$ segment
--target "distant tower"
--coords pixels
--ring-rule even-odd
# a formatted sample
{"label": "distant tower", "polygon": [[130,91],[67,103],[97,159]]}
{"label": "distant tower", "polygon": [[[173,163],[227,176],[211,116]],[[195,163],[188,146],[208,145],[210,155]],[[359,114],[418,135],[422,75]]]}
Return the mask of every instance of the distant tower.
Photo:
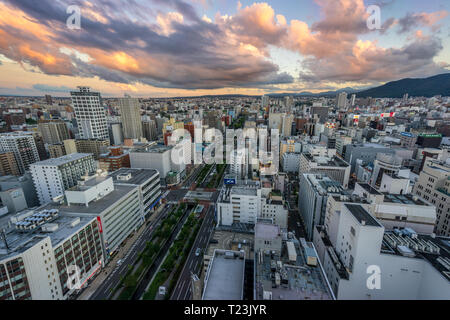
{"label": "distant tower", "polygon": [[119,99],[119,104],[120,108],[124,139],[140,139],[143,135],[141,112],[139,101],[137,98],[132,98],[128,95],[125,95],[125,98]]}
{"label": "distant tower", "polygon": [[351,99],[351,106],[354,107],[356,102],[356,94],[352,94]]}
{"label": "distant tower", "polygon": [[262,107],[263,109],[269,106],[269,97],[265,95],[263,95],[262,98]]}
{"label": "distant tower", "polygon": [[53,105],[53,103],[52,96],[50,95],[45,95],[46,103],[49,105]]}
{"label": "distant tower", "polygon": [[403,98],[403,102],[407,102],[409,97],[409,94],[407,93],[405,94],[404,94]]}
{"label": "distant tower", "polygon": [[109,136],[106,118],[106,113],[102,103],[102,99],[100,93],[96,92],[91,92],[89,87],[82,87],[78,87],[79,91],[71,93],[72,102],[80,135],[82,139],[94,139],[109,140]]}
{"label": "distant tower", "polygon": [[338,94],[336,100],[337,100],[336,102],[338,109],[346,109],[347,105],[347,94],[346,92],[342,92]]}

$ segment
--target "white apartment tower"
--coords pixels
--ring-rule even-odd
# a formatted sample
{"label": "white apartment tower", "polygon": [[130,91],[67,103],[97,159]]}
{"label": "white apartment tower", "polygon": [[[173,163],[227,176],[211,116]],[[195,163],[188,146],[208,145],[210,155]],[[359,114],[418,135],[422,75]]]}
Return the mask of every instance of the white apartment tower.
{"label": "white apartment tower", "polygon": [[415,185],[414,184],[413,194],[417,196],[436,207],[436,217],[437,219],[435,227],[435,232],[437,235],[449,237],[450,233],[450,165],[440,161],[428,158],[425,163],[423,169],[420,174],[419,179]]}
{"label": "white apartment tower", "polygon": [[93,173],[98,169],[92,154],[73,153],[59,158],[50,159],[36,163],[30,166],[30,168],[37,194],[41,205],[52,202],[53,198],[63,195],[65,190],[77,185],[82,176]]}
{"label": "white apartment tower", "polygon": [[0,136],[0,151],[6,152],[10,152],[14,153],[14,156],[21,174],[26,173],[24,172],[30,168],[30,164],[40,161],[39,155],[33,135],[24,134],[18,133],[7,133]]}
{"label": "white apartment tower", "polygon": [[89,87],[78,87],[80,91],[71,92],[72,102],[74,109],[76,119],[80,134],[80,139],[94,139],[109,140],[109,136],[106,117],[105,109],[103,108],[101,95],[97,92],[91,92]]}

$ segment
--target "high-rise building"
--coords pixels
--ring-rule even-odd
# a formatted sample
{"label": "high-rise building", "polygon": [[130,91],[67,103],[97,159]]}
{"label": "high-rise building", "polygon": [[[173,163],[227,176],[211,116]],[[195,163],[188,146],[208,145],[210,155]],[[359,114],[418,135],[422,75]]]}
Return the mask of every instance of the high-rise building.
{"label": "high-rise building", "polygon": [[122,145],[124,141],[122,129],[122,124],[119,122],[114,122],[116,123],[111,123],[109,124],[109,128],[110,140],[112,145]]}
{"label": "high-rise building", "polygon": [[358,159],[362,161],[363,164],[367,164],[372,163],[376,160],[377,155],[381,153],[386,154],[393,154],[396,152],[391,148],[380,144],[370,143],[366,143],[362,144],[350,144],[346,145],[345,152],[345,159],[351,166],[352,173],[356,168],[356,163]]}
{"label": "high-rise building", "polygon": [[51,95],[45,95],[46,103],[49,105],[53,105],[53,100]]}
{"label": "high-rise building", "polygon": [[138,98],[132,98],[128,95],[125,95],[125,97],[119,99],[119,106],[121,115],[121,119],[123,128],[123,133],[124,139],[140,139],[143,135],[141,115],[141,110]]}
{"label": "high-rise building", "polygon": [[355,106],[356,100],[356,94],[352,94],[350,101],[350,104],[352,107]]}
{"label": "high-rise building", "polygon": [[338,109],[346,109],[347,105],[347,94],[346,92],[342,92],[338,94],[336,100],[336,104]]}
{"label": "high-rise building", "polygon": [[294,115],[290,114],[284,114],[282,118],[281,135],[285,137],[290,137],[292,133],[292,125],[294,121]]}
{"label": "high-rise building", "polygon": [[66,154],[77,153],[75,152],[82,153],[89,153],[93,154],[95,160],[99,159],[101,154],[107,153],[109,145],[109,140],[93,139],[78,139],[74,140],[65,140],[64,143]]}
{"label": "high-rise building", "polygon": [[65,140],[70,139],[70,134],[67,126],[64,121],[60,120],[38,120],[38,130],[42,135],[44,143],[50,144],[54,144],[61,143]]}
{"label": "high-rise building", "polygon": [[450,220],[450,165],[440,161],[428,158],[425,162],[423,169],[420,174],[419,179],[414,186],[413,193],[422,199],[436,207],[436,216],[437,218],[435,228],[435,233],[439,235],[447,237],[450,236],[450,228],[449,224]]}
{"label": "high-rise building", "polygon": [[39,200],[42,205],[53,201],[54,198],[63,195],[64,191],[76,185],[82,176],[94,173],[97,169],[93,156],[90,154],[75,153],[54,159],[50,159],[35,163],[30,168],[34,183]]}
{"label": "high-rise building", "polygon": [[18,166],[13,152],[0,152],[0,175],[6,176],[9,175],[17,176],[20,175],[19,167]]}
{"label": "high-rise building", "polygon": [[58,158],[63,156],[66,155],[64,144],[60,143],[58,144],[56,144],[48,145],[48,149],[50,156],[50,158]]}
{"label": "high-rise building", "polygon": [[33,136],[38,153],[41,161],[48,159],[48,155],[42,135],[39,131],[34,131],[28,132],[26,131],[22,133],[24,134]]}
{"label": "high-rise building", "polygon": [[38,150],[33,135],[27,134],[20,132],[16,132],[12,133],[8,133],[0,135],[0,151],[9,152],[13,152],[20,172],[22,174],[27,170],[28,170],[31,164],[40,161]]}
{"label": "high-rise building", "polygon": [[261,105],[263,109],[264,109],[270,106],[269,105],[270,100],[269,96],[264,95],[262,96]]}
{"label": "high-rise building", "polygon": [[71,92],[72,103],[74,110],[80,136],[83,139],[94,139],[109,140],[108,128],[106,118],[106,112],[103,106],[100,93],[96,92],[91,92],[89,87],[78,87],[80,91]]}
{"label": "high-rise building", "polygon": [[300,186],[298,200],[299,211],[303,219],[307,236],[307,238],[311,240],[313,236],[313,231],[315,226],[324,224],[325,220],[327,200],[330,195],[342,195],[346,194],[341,183],[331,179],[326,175],[311,173],[307,173],[303,174],[300,174]]}
{"label": "high-rise building", "polygon": [[238,149],[240,150],[235,150],[231,152],[230,159],[230,173],[234,175],[239,179],[243,179],[242,178],[246,179],[248,176],[248,163],[245,151],[245,149]]}
{"label": "high-rise building", "polygon": [[156,121],[150,119],[150,120],[142,122],[143,132],[143,136],[149,141],[155,141],[157,138],[157,130]]}
{"label": "high-rise building", "polygon": [[330,178],[341,183],[344,189],[348,188],[351,167],[347,162],[336,156],[318,156],[314,155],[310,152],[306,152],[301,154],[300,161],[300,167],[299,171],[300,175],[307,173],[317,173],[326,174]]}
{"label": "high-rise building", "polygon": [[285,152],[282,157],[281,162],[283,171],[287,173],[297,173],[299,172],[300,162],[301,153],[287,152]]}

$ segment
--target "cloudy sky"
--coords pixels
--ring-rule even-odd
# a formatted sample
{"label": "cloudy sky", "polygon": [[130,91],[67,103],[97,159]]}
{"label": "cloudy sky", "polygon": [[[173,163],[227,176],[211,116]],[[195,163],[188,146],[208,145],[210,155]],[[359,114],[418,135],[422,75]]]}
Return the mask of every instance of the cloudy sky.
{"label": "cloudy sky", "polygon": [[[0,0],[0,94],[67,96],[69,91],[79,85],[89,85],[106,96],[121,96],[125,93],[141,97],[162,97],[213,94],[260,94],[277,92],[324,91],[347,87],[362,88],[408,77],[425,77],[450,71],[450,0],[273,0],[265,2],[222,0]],[[78,5],[81,10],[81,29],[72,29],[67,26],[69,5]],[[368,7],[376,4],[380,9],[381,29],[368,29],[367,20],[371,20]]]}

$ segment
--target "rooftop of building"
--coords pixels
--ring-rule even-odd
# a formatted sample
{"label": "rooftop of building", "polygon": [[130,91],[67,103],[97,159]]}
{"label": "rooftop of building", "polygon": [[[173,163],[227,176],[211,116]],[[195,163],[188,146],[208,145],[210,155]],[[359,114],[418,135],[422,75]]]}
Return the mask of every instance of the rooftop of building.
{"label": "rooftop of building", "polygon": [[405,204],[409,205],[430,206],[430,205],[423,201],[419,198],[415,196],[409,194],[401,195],[385,193],[383,193],[384,197],[384,202],[387,203]]}
{"label": "rooftop of building", "polygon": [[[26,251],[44,238],[50,237],[53,247],[54,247],[88,224],[96,217],[71,214],[65,214],[60,211],[58,216],[54,219],[47,222],[32,231],[23,231],[11,228],[5,233],[9,250],[7,248],[4,241],[0,241],[0,260],[8,258]],[[48,225],[58,226],[56,230],[52,232],[47,232],[43,231],[42,226]],[[36,210],[27,210],[11,217],[16,217],[32,211],[36,213],[42,212],[43,207]],[[78,224],[76,221],[79,219]]]}
{"label": "rooftop of building", "polygon": [[46,160],[38,162],[32,164],[32,166],[58,166],[70,163],[90,156],[92,157],[92,154],[86,153],[74,153],[67,155],[57,158],[53,158]]}
{"label": "rooftop of building", "polygon": [[6,182],[13,183],[22,181],[26,181],[31,180],[31,176],[23,175],[25,176],[15,176],[10,175],[6,176],[0,176],[0,182]]}
{"label": "rooftop of building", "polygon": [[360,148],[364,147],[362,148],[389,148],[384,145],[375,143],[361,143],[357,144],[352,144],[351,146],[353,147]]}
{"label": "rooftop of building", "polygon": [[[295,249],[296,257],[296,261],[290,261],[287,246],[287,242],[284,243],[281,256],[273,252],[257,253],[255,259],[256,268],[255,281],[255,299],[260,300],[268,299],[277,300],[330,300],[335,298],[326,280],[324,273],[320,264],[313,266],[307,264],[307,255],[314,254],[317,259],[317,254],[311,244],[306,243],[307,248],[304,248],[300,241],[292,237],[289,241]],[[265,292],[272,295],[269,297],[264,295]],[[280,283],[276,280],[279,275]]]}
{"label": "rooftop of building", "polygon": [[336,156],[328,157],[330,156],[314,156],[309,153],[303,153],[303,154],[307,159],[309,161],[315,163],[319,166],[334,167],[340,167],[344,168],[350,166],[347,162],[340,158]]}
{"label": "rooftop of building", "polygon": [[[114,183],[121,184],[140,185],[144,183],[155,176],[155,175],[159,175],[158,171],[153,169],[142,169],[126,168],[122,168],[108,175],[113,178]],[[131,176],[128,180],[126,179]]]}
{"label": "rooftop of building", "polygon": [[202,300],[243,300],[245,267],[245,258],[238,252],[233,251],[215,250],[212,261],[210,262]]}
{"label": "rooftop of building", "polygon": [[254,235],[247,233],[237,232],[221,230],[215,230],[212,236],[207,249],[206,254],[212,257],[216,249],[237,251],[244,250],[246,259],[253,260],[254,240]]}
{"label": "rooftop of building", "polygon": [[370,194],[373,195],[382,195],[382,194],[370,185],[371,184],[365,183],[358,183],[362,188]]}
{"label": "rooftop of building", "polygon": [[59,204],[51,203],[45,206],[45,209],[58,209],[62,212],[66,213],[85,214],[90,214],[95,215],[101,213],[116,203],[119,203],[121,199],[127,196],[131,192],[137,188],[136,186],[126,185],[114,185],[114,190],[101,198],[100,199],[91,201],[88,206],[72,204],[69,206],[65,204],[61,205]]}
{"label": "rooftop of building", "polygon": [[276,239],[277,237],[281,237],[281,231],[279,226],[277,225],[266,223],[262,223],[258,222],[255,226],[255,238],[260,239],[268,239],[266,240],[272,239]]}
{"label": "rooftop of building", "polygon": [[348,191],[345,190],[340,182],[333,180],[324,174],[310,173],[303,174],[317,192],[323,195],[333,194],[337,194],[348,195]]}
{"label": "rooftop of building", "polygon": [[384,235],[381,249],[381,253],[388,254],[392,254],[411,258],[424,259],[434,267],[446,280],[450,282],[450,237],[438,237],[431,235],[426,235],[418,234],[413,230],[409,228],[406,228],[402,230],[386,231]]}
{"label": "rooftop of building", "polygon": [[157,145],[158,146],[154,146],[139,148],[135,149],[131,152],[140,153],[164,153],[168,151],[172,150],[173,146]]}
{"label": "rooftop of building", "polygon": [[352,215],[357,219],[360,224],[368,226],[381,227],[382,227],[380,223],[365,209],[362,206],[358,204],[350,204],[346,203],[345,205]]}
{"label": "rooftop of building", "polygon": [[66,190],[69,191],[84,191],[89,189],[105,181],[110,178],[105,175],[100,175],[96,174],[96,175],[86,177],[85,179],[78,182],[78,184]]}

